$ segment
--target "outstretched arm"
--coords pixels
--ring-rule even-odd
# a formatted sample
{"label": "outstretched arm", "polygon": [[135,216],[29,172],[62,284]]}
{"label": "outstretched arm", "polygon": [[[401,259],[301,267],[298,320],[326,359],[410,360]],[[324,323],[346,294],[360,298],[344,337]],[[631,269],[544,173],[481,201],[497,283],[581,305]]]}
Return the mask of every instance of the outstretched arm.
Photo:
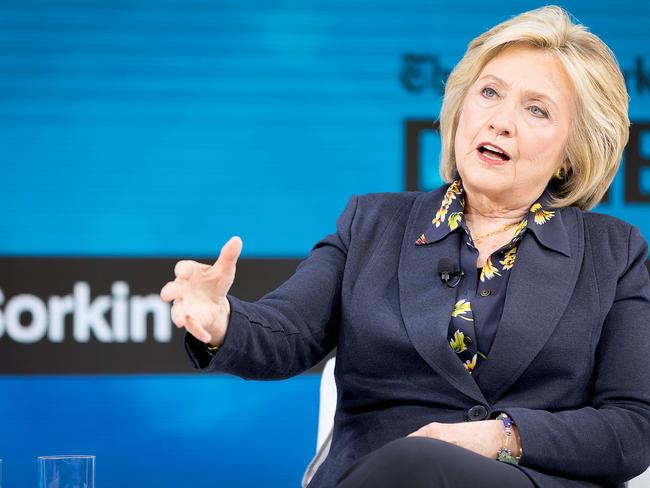
{"label": "outstretched arm", "polygon": [[[326,237],[315,245],[307,258],[298,267],[294,275],[278,288],[253,303],[240,300],[230,295],[218,295],[228,304],[223,303],[219,317],[225,317],[226,309],[230,315],[224,327],[213,327],[209,322],[215,312],[213,307],[208,307],[202,316],[207,322],[197,323],[186,307],[181,314],[190,315],[190,320],[180,324],[186,327],[189,333],[186,337],[186,347],[197,368],[234,374],[245,378],[258,379],[279,379],[297,374],[316,364],[336,346],[340,317],[341,289],[351,235],[350,231],[358,200],[353,196],[337,222],[336,232]],[[221,346],[217,353],[210,357],[205,346],[207,342]],[[204,291],[198,295],[212,299],[208,291]],[[202,330],[193,328],[193,324],[200,325]],[[171,298],[166,293],[162,298]],[[227,287],[219,288],[220,293]]]}

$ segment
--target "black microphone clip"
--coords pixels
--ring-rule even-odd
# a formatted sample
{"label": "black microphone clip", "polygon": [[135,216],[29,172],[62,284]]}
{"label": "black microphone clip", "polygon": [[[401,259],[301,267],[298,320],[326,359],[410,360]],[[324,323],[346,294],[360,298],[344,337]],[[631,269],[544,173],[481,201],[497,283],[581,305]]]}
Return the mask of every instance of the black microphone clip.
{"label": "black microphone clip", "polygon": [[441,258],[438,263],[438,273],[443,284],[450,288],[454,288],[458,286],[464,274],[459,268],[458,266],[453,263],[453,261],[447,258]]}

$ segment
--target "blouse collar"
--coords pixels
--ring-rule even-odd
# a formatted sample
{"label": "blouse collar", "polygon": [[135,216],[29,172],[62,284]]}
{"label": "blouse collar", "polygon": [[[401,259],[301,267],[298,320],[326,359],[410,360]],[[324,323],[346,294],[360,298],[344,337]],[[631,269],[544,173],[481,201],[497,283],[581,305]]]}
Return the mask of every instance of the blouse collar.
{"label": "blouse collar", "polygon": [[[570,250],[568,233],[558,210],[549,205],[551,194],[548,187],[541,196],[531,206],[527,214],[522,220],[514,236],[515,237],[526,231],[531,232],[540,244],[547,248],[570,257]],[[465,201],[464,191],[461,180],[457,179],[448,186],[442,198],[440,205],[431,222],[415,242],[416,245],[425,245],[439,241],[451,233],[465,227],[463,222]]]}

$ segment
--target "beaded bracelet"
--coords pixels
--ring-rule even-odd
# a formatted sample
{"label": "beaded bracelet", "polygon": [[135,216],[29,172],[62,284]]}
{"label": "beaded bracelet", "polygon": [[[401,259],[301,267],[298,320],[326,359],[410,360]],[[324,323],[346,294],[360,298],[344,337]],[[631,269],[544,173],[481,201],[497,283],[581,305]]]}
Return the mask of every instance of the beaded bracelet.
{"label": "beaded bracelet", "polygon": [[513,425],[512,421],[508,415],[504,413],[500,413],[496,418],[497,420],[501,420],[503,423],[505,431],[505,441],[504,446],[499,449],[497,453],[497,460],[503,462],[514,464],[518,464],[522,454],[521,450],[518,456],[514,456],[509,446],[510,444],[510,440],[513,434],[512,425]]}

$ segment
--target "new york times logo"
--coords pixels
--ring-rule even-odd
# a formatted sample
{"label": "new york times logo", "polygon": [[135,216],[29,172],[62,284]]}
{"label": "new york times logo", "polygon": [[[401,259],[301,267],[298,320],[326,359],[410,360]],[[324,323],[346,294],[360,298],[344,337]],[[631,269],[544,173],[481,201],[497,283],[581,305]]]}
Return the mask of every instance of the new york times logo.
{"label": "new york times logo", "polygon": [[169,305],[165,303],[155,294],[144,296],[130,295],[128,284],[122,281],[112,282],[111,295],[100,295],[91,299],[90,285],[84,281],[76,281],[72,293],[64,296],[51,296],[45,300],[33,294],[20,294],[5,300],[4,293],[0,289],[0,338],[5,335],[16,342],[27,344],[38,342],[45,339],[54,343],[60,343],[66,340],[66,332],[71,329],[73,341],[81,343],[89,342],[92,335],[98,342],[107,343],[144,342],[147,338],[147,322],[150,317],[153,323],[153,339],[157,342],[165,343],[171,341],[172,331]]}
{"label": "new york times logo", "polygon": [[[438,55],[434,54],[427,54],[405,53],[402,57],[402,66],[399,76],[400,82],[404,89],[411,93],[419,93],[427,90],[431,90],[441,95],[444,93],[444,86],[452,68],[443,65]],[[622,68],[628,91],[632,93],[643,94],[650,91],[650,68],[646,67],[643,57],[639,55],[635,57],[633,67]]]}
{"label": "new york times logo", "polygon": [[430,89],[441,95],[444,93],[444,84],[452,69],[443,66],[437,55],[429,54],[419,54],[407,53],[402,56],[403,65],[400,74],[400,81],[403,87],[408,91],[412,93],[418,93]]}

